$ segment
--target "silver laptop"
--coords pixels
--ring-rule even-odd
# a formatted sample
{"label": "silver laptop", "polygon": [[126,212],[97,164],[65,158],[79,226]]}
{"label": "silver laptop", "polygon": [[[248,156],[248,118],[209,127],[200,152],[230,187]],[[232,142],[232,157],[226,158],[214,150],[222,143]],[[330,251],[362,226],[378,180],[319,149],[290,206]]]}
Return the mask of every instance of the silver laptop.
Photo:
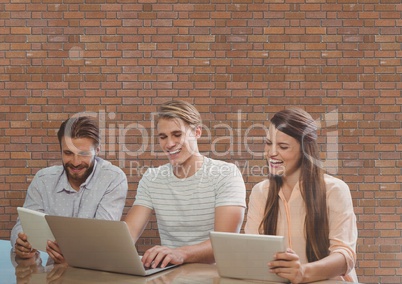
{"label": "silver laptop", "polygon": [[176,265],[170,265],[164,268],[146,269],[141,261],[132,238],[129,232],[127,225],[124,221],[118,221],[91,219],[46,215],[45,217],[66,260],[70,266],[97,270],[144,276],[150,275],[173,267]]}
{"label": "silver laptop", "polygon": [[286,283],[289,281],[270,272],[267,263],[272,261],[274,253],[285,251],[284,236],[278,236],[243,234],[220,232],[210,232],[210,238],[219,275],[223,277],[242,279],[247,279],[269,281],[279,283]]}

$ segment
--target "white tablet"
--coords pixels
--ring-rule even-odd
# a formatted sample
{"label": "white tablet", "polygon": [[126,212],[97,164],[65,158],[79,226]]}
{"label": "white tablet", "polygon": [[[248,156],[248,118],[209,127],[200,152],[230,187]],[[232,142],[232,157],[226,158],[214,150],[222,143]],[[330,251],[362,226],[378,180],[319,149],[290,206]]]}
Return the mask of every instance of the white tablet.
{"label": "white tablet", "polygon": [[210,232],[210,238],[219,275],[222,277],[271,281],[277,283],[286,283],[289,281],[270,272],[267,263],[272,261],[274,254],[278,252],[282,252],[286,250],[283,236],[261,235],[243,234],[220,232]]}
{"label": "white tablet", "polygon": [[45,218],[45,213],[40,212],[29,209],[22,207],[18,207],[17,209],[19,216],[20,221],[23,229],[23,232],[27,235],[28,241],[32,246],[35,249],[42,251],[46,251],[47,240],[55,241],[55,238],[52,233]]}

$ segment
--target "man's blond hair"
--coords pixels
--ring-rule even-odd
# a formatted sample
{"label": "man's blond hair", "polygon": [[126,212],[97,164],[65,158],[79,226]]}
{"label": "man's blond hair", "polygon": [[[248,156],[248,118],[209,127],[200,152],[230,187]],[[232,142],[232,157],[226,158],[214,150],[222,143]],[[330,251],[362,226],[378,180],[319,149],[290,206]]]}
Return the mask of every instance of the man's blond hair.
{"label": "man's blond hair", "polygon": [[163,103],[159,108],[157,116],[157,123],[161,119],[180,119],[189,125],[190,127],[195,128],[201,126],[202,122],[201,116],[197,109],[191,104],[187,102],[179,100],[174,100],[167,102]]}

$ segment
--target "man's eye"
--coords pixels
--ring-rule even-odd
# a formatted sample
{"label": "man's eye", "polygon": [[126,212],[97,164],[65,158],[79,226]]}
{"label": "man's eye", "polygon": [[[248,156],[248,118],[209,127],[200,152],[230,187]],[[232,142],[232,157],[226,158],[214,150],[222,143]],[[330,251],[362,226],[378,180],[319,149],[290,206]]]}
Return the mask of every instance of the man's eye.
{"label": "man's eye", "polygon": [[181,132],[180,134],[174,134],[174,136],[178,138],[182,136]]}

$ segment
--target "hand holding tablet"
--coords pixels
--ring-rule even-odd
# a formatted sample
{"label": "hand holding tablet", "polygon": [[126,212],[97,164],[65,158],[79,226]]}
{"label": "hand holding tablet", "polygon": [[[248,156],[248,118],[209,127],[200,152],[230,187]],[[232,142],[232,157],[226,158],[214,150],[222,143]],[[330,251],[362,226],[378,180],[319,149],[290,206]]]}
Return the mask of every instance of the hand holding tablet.
{"label": "hand holding tablet", "polygon": [[28,236],[28,241],[34,249],[42,251],[46,251],[47,242],[48,240],[55,241],[55,238],[52,233],[45,218],[45,213],[40,212],[25,208],[19,206],[17,209],[22,227],[24,233]]}
{"label": "hand holding tablet", "polygon": [[210,231],[210,238],[218,271],[220,277],[269,281],[277,283],[288,283],[287,279],[278,276],[274,273],[269,272],[267,263],[272,261],[274,255],[278,252],[284,252],[286,249],[283,236],[261,235],[243,234],[223,232],[218,232]]}

